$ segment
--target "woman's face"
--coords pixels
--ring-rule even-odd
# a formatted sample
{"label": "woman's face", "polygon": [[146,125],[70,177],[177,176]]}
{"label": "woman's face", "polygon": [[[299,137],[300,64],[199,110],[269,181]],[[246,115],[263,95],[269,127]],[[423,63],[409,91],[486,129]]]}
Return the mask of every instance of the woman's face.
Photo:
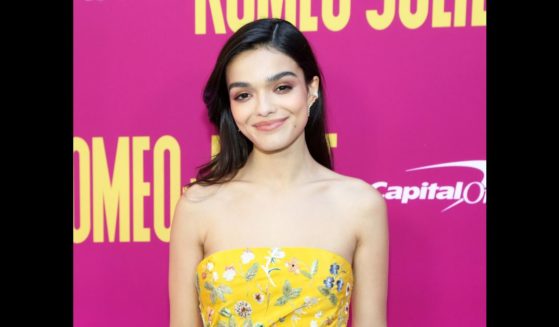
{"label": "woman's face", "polygon": [[[316,75],[308,87],[305,82],[303,72],[294,60],[288,56],[275,50],[264,48],[258,48],[240,53],[230,62],[226,69],[226,78],[232,114],[237,126],[244,135],[259,149],[267,152],[282,149],[289,146],[299,137],[304,137],[304,129],[308,119],[307,109],[316,99],[312,96],[318,92],[319,79]],[[259,128],[258,123],[267,122],[281,120],[281,122]]]}

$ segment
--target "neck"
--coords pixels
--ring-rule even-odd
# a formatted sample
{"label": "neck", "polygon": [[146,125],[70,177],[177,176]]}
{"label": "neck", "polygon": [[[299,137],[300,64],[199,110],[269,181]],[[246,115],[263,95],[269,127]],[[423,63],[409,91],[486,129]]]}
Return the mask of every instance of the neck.
{"label": "neck", "polygon": [[241,169],[238,174],[239,179],[256,184],[268,186],[276,190],[284,190],[294,186],[299,185],[311,179],[311,173],[316,162],[312,157],[307,147],[304,135],[303,133],[295,142],[286,148],[272,152],[268,152],[262,151],[254,147],[248,158],[246,163]]}

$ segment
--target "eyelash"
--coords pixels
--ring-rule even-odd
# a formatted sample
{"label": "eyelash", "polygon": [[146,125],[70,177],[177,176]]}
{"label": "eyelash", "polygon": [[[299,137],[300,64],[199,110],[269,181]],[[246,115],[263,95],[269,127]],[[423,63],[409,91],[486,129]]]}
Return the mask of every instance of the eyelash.
{"label": "eyelash", "polygon": [[[292,87],[288,85],[281,85],[276,88],[276,89],[281,87],[285,87],[285,89],[282,89],[288,91],[292,89]],[[242,93],[240,94],[233,99],[239,101],[245,100],[243,99],[239,99],[240,96],[248,93]]]}

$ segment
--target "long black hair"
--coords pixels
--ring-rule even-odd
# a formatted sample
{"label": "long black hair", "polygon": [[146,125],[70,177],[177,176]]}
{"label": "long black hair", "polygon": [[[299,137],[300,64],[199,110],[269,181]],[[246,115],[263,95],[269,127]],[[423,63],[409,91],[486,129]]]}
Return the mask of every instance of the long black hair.
{"label": "long black hair", "polygon": [[226,81],[226,67],[235,56],[244,51],[255,49],[262,46],[275,49],[293,59],[303,71],[306,85],[310,84],[314,75],[320,78],[318,97],[313,103],[305,130],[305,139],[310,153],[316,161],[327,168],[332,169],[332,165],[330,147],[325,134],[324,89],[324,79],[313,52],[304,35],[294,26],[286,20],[274,18],[266,18],[256,20],[244,25],[230,37],[220,52],[213,70],[205,86],[203,93],[203,99],[208,111],[209,118],[219,131],[219,139],[220,151],[207,163],[199,167],[195,181],[185,185],[188,187],[197,183],[203,185],[220,184],[231,180],[237,171],[244,166],[253,147],[252,142],[242,134],[238,132],[231,111]]}

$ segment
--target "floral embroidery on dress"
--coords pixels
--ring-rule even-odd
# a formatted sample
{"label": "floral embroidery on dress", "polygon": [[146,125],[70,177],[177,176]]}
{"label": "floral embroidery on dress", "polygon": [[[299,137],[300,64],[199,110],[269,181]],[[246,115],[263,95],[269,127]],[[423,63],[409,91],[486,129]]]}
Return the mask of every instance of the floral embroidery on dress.
{"label": "floral embroidery on dress", "polygon": [[351,264],[342,256],[321,248],[299,247],[257,247],[225,250],[211,254],[200,262],[196,270],[195,286],[198,293],[200,313],[204,327],[220,326],[225,327],[318,326],[347,326],[349,315],[353,276]]}

